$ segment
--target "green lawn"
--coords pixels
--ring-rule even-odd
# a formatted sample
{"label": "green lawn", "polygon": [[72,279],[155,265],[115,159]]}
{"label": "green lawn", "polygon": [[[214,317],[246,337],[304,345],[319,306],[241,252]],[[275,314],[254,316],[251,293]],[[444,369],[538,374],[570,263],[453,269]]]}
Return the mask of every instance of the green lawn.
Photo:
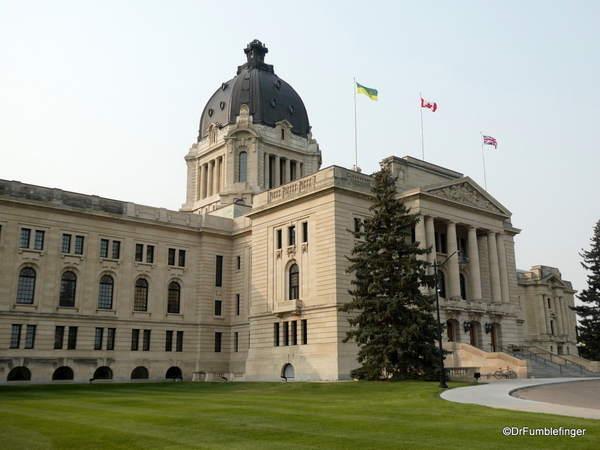
{"label": "green lawn", "polygon": [[[437,383],[411,382],[388,383],[366,382],[337,383],[175,383],[8,386],[0,387],[0,448],[8,450],[67,449],[259,449],[263,450],[312,449],[489,449],[540,448],[549,449],[600,448],[600,421],[492,409],[480,406],[451,403],[440,398]],[[504,426],[587,428],[586,436],[573,438],[566,436],[502,436]],[[451,383],[452,388],[461,384]]]}

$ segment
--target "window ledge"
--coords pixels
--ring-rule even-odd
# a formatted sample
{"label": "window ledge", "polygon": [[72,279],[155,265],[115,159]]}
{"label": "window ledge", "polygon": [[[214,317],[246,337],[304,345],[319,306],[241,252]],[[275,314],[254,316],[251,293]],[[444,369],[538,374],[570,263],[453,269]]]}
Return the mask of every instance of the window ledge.
{"label": "window ledge", "polygon": [[117,313],[117,311],[113,309],[105,309],[97,308],[96,311],[97,314],[106,315],[116,315]]}
{"label": "window ledge", "polygon": [[13,310],[21,311],[36,310],[38,309],[38,305],[34,304],[25,304],[17,303],[13,305]]}
{"label": "window ledge", "polygon": [[274,308],[273,313],[281,317],[285,314],[289,313],[293,315],[300,315],[302,307],[302,301],[298,299],[296,300],[291,300],[283,302],[278,302],[277,308]]}

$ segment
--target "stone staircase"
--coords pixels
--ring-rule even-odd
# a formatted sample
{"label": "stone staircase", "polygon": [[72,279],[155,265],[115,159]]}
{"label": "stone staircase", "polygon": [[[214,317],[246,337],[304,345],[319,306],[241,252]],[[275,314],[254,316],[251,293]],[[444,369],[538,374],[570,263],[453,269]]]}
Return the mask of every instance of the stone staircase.
{"label": "stone staircase", "polygon": [[600,373],[588,370],[585,366],[575,363],[564,358],[559,355],[540,349],[545,353],[537,353],[526,349],[522,347],[516,347],[508,349],[502,348],[501,351],[521,360],[528,361],[528,378],[563,378],[570,377],[577,378],[600,377]]}

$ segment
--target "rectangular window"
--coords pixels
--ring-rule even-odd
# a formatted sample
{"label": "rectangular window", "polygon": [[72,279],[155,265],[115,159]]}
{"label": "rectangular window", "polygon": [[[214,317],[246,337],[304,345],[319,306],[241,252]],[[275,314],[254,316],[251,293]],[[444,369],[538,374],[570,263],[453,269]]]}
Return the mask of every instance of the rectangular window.
{"label": "rectangular window", "polygon": [[182,352],[183,350],[183,338],[184,332],[182,331],[177,331],[176,340],[176,351],[178,352]]}
{"label": "rectangular window", "polygon": [[106,239],[101,239],[100,244],[100,257],[103,258],[107,258],[108,256],[108,251],[109,241]]}
{"label": "rectangular window", "polygon": [[283,344],[284,346],[288,346],[289,344],[289,327],[288,322],[283,322]]}
{"label": "rectangular window", "polygon": [[35,340],[36,329],[36,325],[27,325],[26,331],[25,344],[25,348],[28,349],[32,349],[34,348]]}
{"label": "rectangular window", "polygon": [[112,252],[112,259],[119,259],[120,257],[120,241],[113,241]]}
{"label": "rectangular window", "polygon": [[178,266],[181,267],[185,267],[186,259],[186,251],[184,250],[179,250],[178,255]]}
{"label": "rectangular window", "polygon": [[222,301],[218,300],[215,300],[214,315],[217,316],[221,316],[222,314]]}
{"label": "rectangular window", "polygon": [[45,233],[44,231],[36,230],[35,234],[34,247],[35,250],[43,250],[44,244],[44,239]]}
{"label": "rectangular window", "polygon": [[109,350],[114,350],[115,342],[116,329],[114,328],[108,328],[107,331],[107,342],[106,349]]}
{"label": "rectangular window", "polygon": [[302,345],[307,345],[308,341],[307,321],[307,319],[303,319],[301,323],[302,329],[302,342],[301,340]]}
{"label": "rectangular window", "polygon": [[25,349],[32,349],[34,348],[35,340],[36,329],[36,325],[27,325],[26,331],[25,342]]}
{"label": "rectangular window", "polygon": [[241,269],[241,258],[242,257],[238,256],[236,258],[236,269],[239,270]]}
{"label": "rectangular window", "polygon": [[146,249],[146,263],[153,263],[154,255],[154,246],[152,246],[148,245]]}
{"label": "rectangular window", "polygon": [[76,349],[77,341],[77,337],[78,327],[69,327],[68,334],[68,336],[67,349],[71,350],[72,349]]}
{"label": "rectangular window", "polygon": [[354,232],[358,232],[357,233],[361,231],[361,227],[362,223],[360,218],[354,218]]}
{"label": "rectangular window", "polygon": [[280,324],[278,323],[274,323],[274,346],[280,346]]}
{"label": "rectangular window", "polygon": [[281,249],[282,247],[282,230],[280,229],[276,231],[276,241],[277,249]]}
{"label": "rectangular window", "polygon": [[145,351],[150,351],[150,344],[151,330],[144,330],[143,335],[143,346],[142,350]]}
{"label": "rectangular window", "polygon": [[216,258],[216,269],[215,282],[215,286],[220,287],[222,286],[223,272],[223,256],[217,255]]}
{"label": "rectangular window", "polygon": [[168,251],[168,265],[173,266],[175,265],[176,249],[172,248],[169,248]]}
{"label": "rectangular window", "polygon": [[289,242],[288,245],[291,246],[292,246],[296,244],[296,228],[295,226],[292,226],[288,227],[288,238]]}
{"label": "rectangular window", "polygon": [[298,336],[297,321],[292,321],[291,324],[291,345],[297,345],[298,343]]}
{"label": "rectangular window", "polygon": [[239,317],[241,310],[241,301],[240,294],[236,294],[236,315],[238,315]]}
{"label": "rectangular window", "polygon": [[64,253],[70,253],[71,249],[71,237],[73,237],[69,234],[63,234],[61,252]]}
{"label": "rectangular window", "polygon": [[22,325],[18,324],[13,324],[11,330],[10,343],[9,348],[14,349],[18,349],[20,345],[20,341],[21,331]]}
{"label": "rectangular window", "polygon": [[221,353],[222,343],[222,333],[220,332],[216,332],[215,335],[215,352],[219,353],[220,351]]}
{"label": "rectangular window", "polygon": [[239,350],[239,334],[240,333],[236,332],[234,334],[234,352],[238,352]]}
{"label": "rectangular window", "polygon": [[56,326],[55,328],[54,349],[62,349],[63,347],[64,335],[65,327],[63,326]]}
{"label": "rectangular window", "polygon": [[30,241],[31,231],[30,229],[21,229],[20,242],[19,247],[22,248],[29,248]]}
{"label": "rectangular window", "polygon": [[140,330],[138,329],[132,329],[131,348],[132,351],[138,351],[139,349],[139,338]]}
{"label": "rectangular window", "polygon": [[172,351],[173,335],[173,331],[171,330],[167,330],[166,333],[165,347],[165,351],[169,352]]}
{"label": "rectangular window", "polygon": [[75,243],[75,248],[74,253],[78,255],[82,255],[83,254],[84,240],[84,236],[76,236]]}
{"label": "rectangular window", "polygon": [[103,333],[104,329],[102,328],[96,328],[95,331],[94,350],[102,350],[103,338]]}
{"label": "rectangular window", "polygon": [[303,241],[304,243],[308,242],[308,222],[303,222],[302,225],[303,237]]}
{"label": "rectangular window", "polygon": [[138,262],[142,262],[143,254],[143,244],[136,244],[135,253],[135,261]]}

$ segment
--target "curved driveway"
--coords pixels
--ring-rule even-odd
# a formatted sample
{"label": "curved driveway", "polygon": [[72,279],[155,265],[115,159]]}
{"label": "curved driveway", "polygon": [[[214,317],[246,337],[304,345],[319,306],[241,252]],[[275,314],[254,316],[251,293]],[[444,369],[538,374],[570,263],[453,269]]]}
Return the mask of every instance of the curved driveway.
{"label": "curved driveway", "polygon": [[[600,409],[590,408],[590,401],[600,405],[600,380],[596,378],[557,378],[555,379],[530,379],[501,381],[492,383],[447,390],[442,393],[441,397],[449,401],[482,405],[496,408],[514,410],[570,416],[600,420]],[[520,390],[540,386],[534,390]]]}

